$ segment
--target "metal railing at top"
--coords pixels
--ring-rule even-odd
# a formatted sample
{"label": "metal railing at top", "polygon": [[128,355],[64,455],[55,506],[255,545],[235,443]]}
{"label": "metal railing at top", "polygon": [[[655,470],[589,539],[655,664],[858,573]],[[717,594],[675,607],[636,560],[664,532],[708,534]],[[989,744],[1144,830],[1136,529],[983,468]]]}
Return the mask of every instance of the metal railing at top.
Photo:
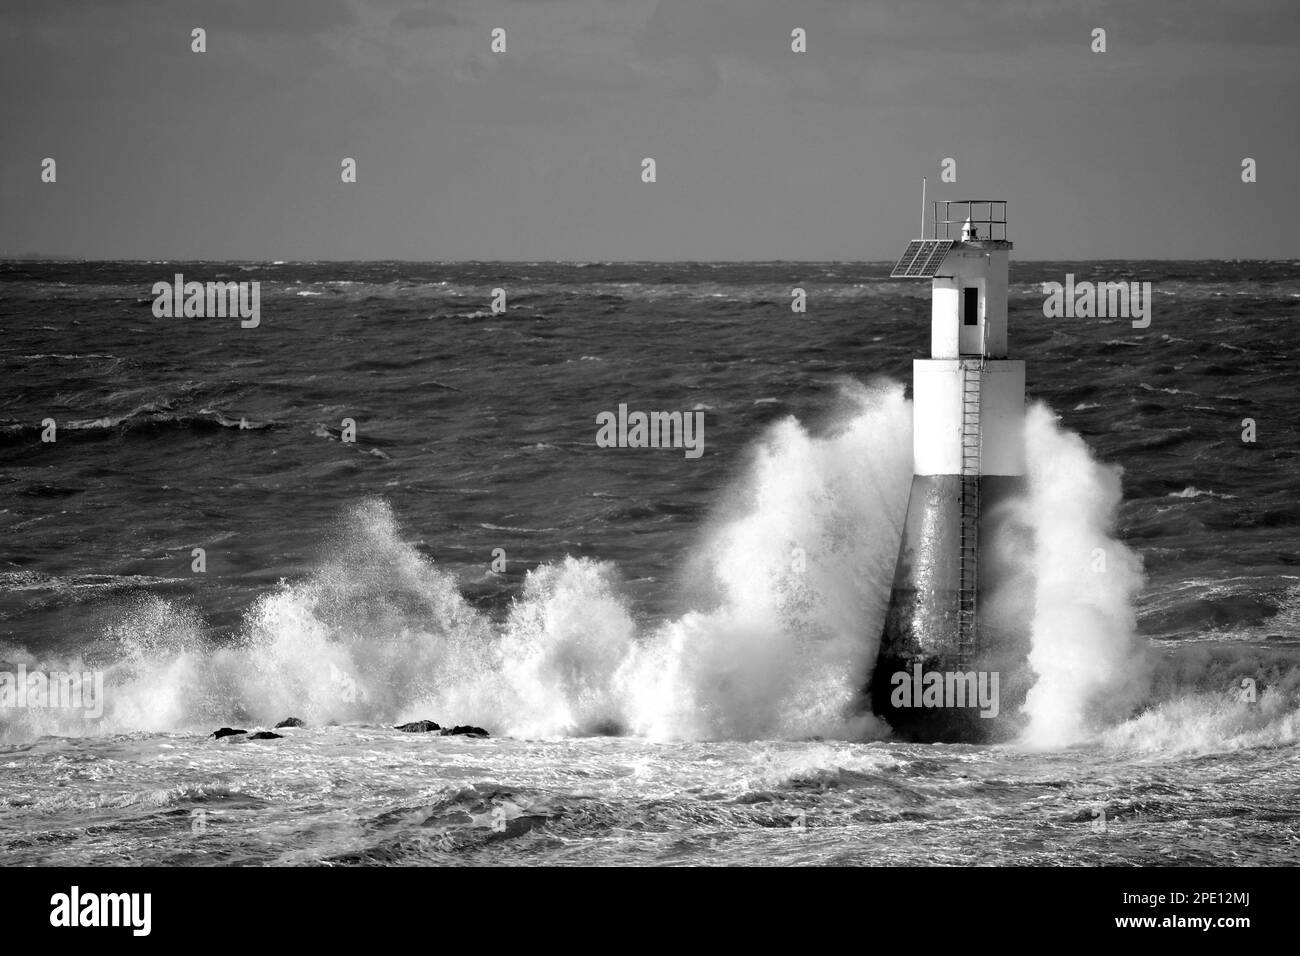
{"label": "metal railing at top", "polygon": [[[1006,200],[939,200],[932,202],[932,239],[960,241],[964,239],[981,240],[1007,241]],[[962,235],[968,220],[971,228],[971,235]]]}

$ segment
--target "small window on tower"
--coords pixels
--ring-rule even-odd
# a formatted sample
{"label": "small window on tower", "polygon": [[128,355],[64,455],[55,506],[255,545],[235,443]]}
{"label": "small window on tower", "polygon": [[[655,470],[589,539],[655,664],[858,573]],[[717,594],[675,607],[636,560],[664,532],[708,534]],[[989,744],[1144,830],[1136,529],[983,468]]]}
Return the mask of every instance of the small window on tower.
{"label": "small window on tower", "polygon": [[979,287],[965,287],[963,291],[963,324],[967,326],[977,326],[979,321]]}

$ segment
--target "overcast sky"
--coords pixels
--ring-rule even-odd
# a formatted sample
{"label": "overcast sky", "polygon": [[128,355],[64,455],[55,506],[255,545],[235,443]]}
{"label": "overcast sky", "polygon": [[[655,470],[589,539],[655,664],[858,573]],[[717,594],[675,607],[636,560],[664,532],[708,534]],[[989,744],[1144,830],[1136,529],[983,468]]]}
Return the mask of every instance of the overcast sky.
{"label": "overcast sky", "polygon": [[[1016,258],[1300,258],[1300,131],[1300,4],[1293,0],[1162,0],[1158,2],[743,0],[6,0],[0,6],[0,254],[42,253],[102,258],[311,259],[889,259],[919,230],[921,176],[929,176],[931,198],[1006,198]],[[1258,183],[1241,182],[1242,158],[1258,160]],[[339,181],[343,157],[357,159],[357,183]],[[190,52],[193,27],[207,29],[207,53]],[[955,158],[957,183],[939,183],[940,163]],[[44,157],[57,160],[57,183],[39,181]],[[807,53],[791,52],[791,30],[807,30]],[[642,158],[655,158],[658,182],[641,182]],[[491,53],[491,30],[506,30],[506,53]],[[1105,54],[1090,51],[1096,27],[1107,30]]]}

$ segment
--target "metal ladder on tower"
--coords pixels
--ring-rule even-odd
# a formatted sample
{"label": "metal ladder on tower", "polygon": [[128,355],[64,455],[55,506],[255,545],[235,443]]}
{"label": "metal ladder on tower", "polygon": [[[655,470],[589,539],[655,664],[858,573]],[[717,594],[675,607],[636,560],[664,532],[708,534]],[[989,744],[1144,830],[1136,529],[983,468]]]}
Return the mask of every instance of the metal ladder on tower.
{"label": "metal ladder on tower", "polygon": [[984,326],[979,356],[974,359],[962,359],[962,401],[959,578],[958,597],[958,666],[964,672],[973,659],[976,649],[976,620],[978,576],[978,529],[980,513],[979,489],[981,466],[981,388],[987,350],[987,326]]}

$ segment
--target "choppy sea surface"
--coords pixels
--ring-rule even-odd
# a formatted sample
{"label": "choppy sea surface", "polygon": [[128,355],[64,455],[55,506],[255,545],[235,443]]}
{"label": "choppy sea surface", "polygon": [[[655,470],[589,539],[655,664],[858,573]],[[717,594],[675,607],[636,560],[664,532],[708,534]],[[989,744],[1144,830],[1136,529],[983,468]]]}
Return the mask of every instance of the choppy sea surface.
{"label": "choppy sea surface", "polygon": [[[11,864],[742,864],[805,863],[1300,864],[1300,424],[1297,420],[1300,271],[1298,262],[1012,262],[1011,355],[1028,360],[1030,489],[1023,511],[1035,534],[1034,689],[1023,740],[1000,746],[902,744],[858,706],[883,618],[911,472],[910,361],[929,350],[929,283],[888,279],[889,263],[0,263],[0,672],[98,674],[102,715],[66,707],[0,706],[0,858]],[[597,414],[627,408],[704,413],[704,453],[597,446]],[[1041,282],[1075,279],[1152,283],[1150,327],[1121,318],[1045,318]],[[259,327],[228,318],[155,318],[153,284],[184,279],[261,282]],[[421,718],[487,728],[489,739],[399,733],[392,725]],[[219,726],[266,730],[292,714],[306,723],[273,740],[208,737]],[[792,288],[807,290],[807,313],[790,311]]]}

